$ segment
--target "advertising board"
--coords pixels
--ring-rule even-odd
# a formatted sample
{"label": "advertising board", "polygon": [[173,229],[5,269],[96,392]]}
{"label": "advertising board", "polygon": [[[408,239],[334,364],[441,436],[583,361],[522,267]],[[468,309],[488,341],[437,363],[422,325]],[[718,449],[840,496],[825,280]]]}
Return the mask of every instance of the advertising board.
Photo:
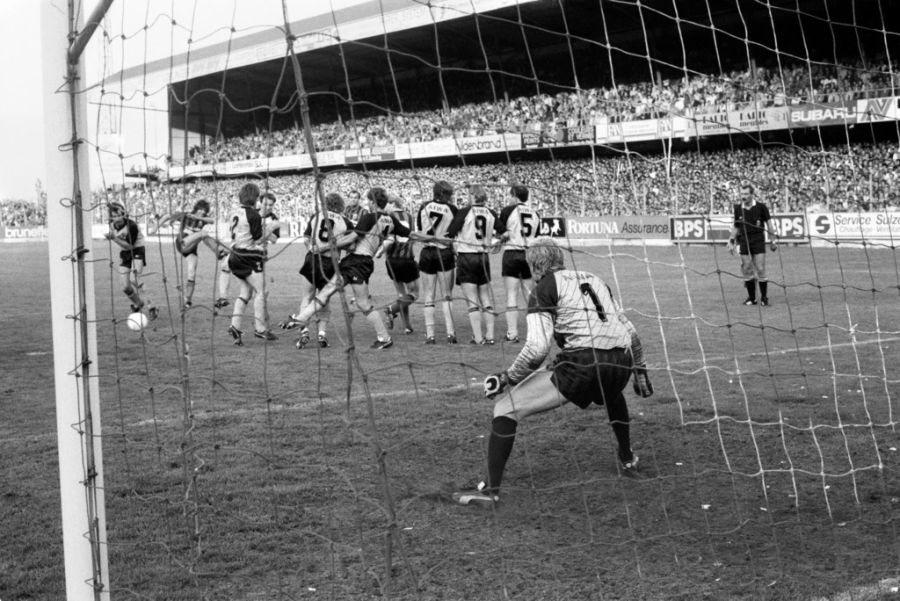
{"label": "advertising board", "polygon": [[853,213],[847,212],[825,213],[810,212],[807,217],[810,225],[810,235],[815,238],[828,240],[894,242],[900,240],[900,211],[879,211],[866,213],[860,212]]}
{"label": "advertising board", "polygon": [[345,151],[345,159],[348,164],[354,164],[370,162],[390,161],[394,159],[396,155],[395,150],[393,145],[386,145],[382,146],[376,146],[368,148],[350,149]]}
{"label": "advertising board", "polygon": [[900,119],[900,96],[891,97],[860,99],[856,101],[856,110],[857,122],[862,123],[880,122]]}
{"label": "advertising board", "polygon": [[[734,220],[732,215],[720,214],[716,215],[690,215],[672,216],[671,221],[672,240],[676,242],[691,243],[705,243],[726,242],[730,236]],[[804,242],[808,240],[806,223],[808,223],[806,215],[802,213],[779,213],[771,216],[771,222],[780,240],[792,242]]]}
{"label": "advertising board", "polygon": [[651,239],[662,240],[670,238],[670,225],[669,218],[665,216],[605,216],[603,217],[573,217],[565,218],[551,217],[542,219],[541,231],[543,235],[579,240],[632,239]]}
{"label": "advertising board", "polygon": [[788,128],[788,109],[784,107],[758,107],[728,112],[728,125],[733,133],[763,131],[782,129]]}
{"label": "advertising board", "polygon": [[809,127],[833,125],[841,125],[856,122],[855,104],[833,103],[821,103],[819,104],[803,104],[791,106],[789,110],[789,123],[792,128],[801,127]]}

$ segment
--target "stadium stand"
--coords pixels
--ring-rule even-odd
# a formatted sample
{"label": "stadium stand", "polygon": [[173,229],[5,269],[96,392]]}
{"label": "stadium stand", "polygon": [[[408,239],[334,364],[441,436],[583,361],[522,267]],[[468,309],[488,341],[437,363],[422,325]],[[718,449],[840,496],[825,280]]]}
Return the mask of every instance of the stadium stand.
{"label": "stadium stand", "polygon": [[[669,162],[664,155],[627,154],[611,157],[474,165],[463,167],[431,167],[360,172],[344,170],[330,172],[325,179],[326,191],[338,191],[348,198],[353,192],[373,185],[384,186],[411,204],[417,204],[429,195],[432,181],[443,179],[451,182],[459,189],[475,183],[484,184],[495,207],[501,206],[511,182],[521,182],[533,189],[533,196],[543,213],[576,215],[695,214],[726,212],[734,200],[735,185],[745,178],[757,183],[762,200],[781,212],[809,209],[845,211],[896,208],[900,197],[900,152],[893,143],[878,143],[836,147],[775,147],[679,153],[673,153]],[[93,202],[104,202],[111,196],[124,201],[134,215],[145,216],[167,211],[169,207],[190,206],[200,197],[217,202],[226,212],[240,187],[250,179],[190,180],[176,185],[149,184],[148,187],[97,193]],[[279,197],[283,219],[300,220],[312,213],[314,181],[311,174],[272,176],[266,182]]]}
{"label": "stadium stand", "polygon": [[[426,141],[442,138],[475,136],[496,132],[552,131],[559,125],[571,127],[595,123],[600,118],[637,120],[682,112],[727,109],[742,104],[773,106],[801,103],[835,102],[863,97],[876,91],[900,87],[898,66],[883,59],[867,66],[847,61],[840,66],[810,63],[782,69],[761,67],[720,75],[693,75],[677,80],[623,84],[613,88],[595,88],[465,104],[445,109],[402,114],[362,116],[350,121],[334,121],[314,124],[313,136],[318,150],[367,148],[387,144]],[[198,164],[301,154],[307,151],[302,129],[295,128],[270,132],[258,131],[242,136],[210,141],[205,149],[198,146],[191,148],[189,163]],[[490,90],[483,90],[482,98],[490,96]]]}

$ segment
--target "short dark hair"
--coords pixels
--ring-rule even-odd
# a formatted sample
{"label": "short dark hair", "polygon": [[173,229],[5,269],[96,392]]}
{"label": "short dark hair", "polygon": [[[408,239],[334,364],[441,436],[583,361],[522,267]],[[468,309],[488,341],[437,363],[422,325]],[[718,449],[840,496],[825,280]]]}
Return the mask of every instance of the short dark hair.
{"label": "short dark hair", "polygon": [[454,191],[453,185],[445,180],[437,180],[433,187],[433,198],[436,200],[449,200]]}
{"label": "short dark hair", "polygon": [[522,202],[527,202],[529,198],[529,192],[528,188],[524,185],[520,184],[513,184],[510,189],[510,194]]}
{"label": "short dark hair", "polygon": [[260,192],[259,187],[254,183],[250,182],[243,185],[239,192],[239,200],[241,204],[247,204],[255,201],[259,198]]}
{"label": "short dark hair", "polygon": [[385,208],[388,202],[388,196],[386,190],[380,187],[372,187],[367,194],[367,198],[371,201],[375,203],[377,207],[381,209]]}
{"label": "short dark hair", "polygon": [[324,201],[325,208],[326,210],[338,213],[343,213],[345,209],[345,205],[343,197],[338,192],[331,192],[325,196]]}
{"label": "short dark hair", "polygon": [[201,199],[195,202],[193,209],[193,212],[197,212],[198,210],[202,210],[206,213],[209,213],[210,209],[210,205],[209,202],[203,199]]}

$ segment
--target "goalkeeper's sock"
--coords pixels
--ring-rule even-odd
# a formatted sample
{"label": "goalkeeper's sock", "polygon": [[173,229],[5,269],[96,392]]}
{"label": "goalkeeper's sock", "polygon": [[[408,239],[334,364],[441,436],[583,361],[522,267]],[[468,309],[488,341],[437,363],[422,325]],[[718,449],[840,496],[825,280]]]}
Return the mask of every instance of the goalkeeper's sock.
{"label": "goalkeeper's sock", "polygon": [[517,427],[517,421],[505,416],[494,417],[492,424],[492,429],[488,446],[488,488],[496,495],[499,491],[505,466],[514,444]]}
{"label": "goalkeeper's sock", "polygon": [[757,300],[756,299],[756,279],[745,280],[745,286],[747,290],[748,294],[748,298],[753,301]]}
{"label": "goalkeeper's sock", "polygon": [[[623,395],[619,394],[616,398],[606,402],[609,420],[618,444],[620,459],[624,461],[630,460],[631,447],[630,438],[630,419],[626,403]],[[622,457],[622,453],[629,456]]]}
{"label": "goalkeeper's sock", "polygon": [[767,292],[768,286],[768,281],[766,280],[759,280],[759,286],[760,294],[761,298],[767,298],[768,296]]}

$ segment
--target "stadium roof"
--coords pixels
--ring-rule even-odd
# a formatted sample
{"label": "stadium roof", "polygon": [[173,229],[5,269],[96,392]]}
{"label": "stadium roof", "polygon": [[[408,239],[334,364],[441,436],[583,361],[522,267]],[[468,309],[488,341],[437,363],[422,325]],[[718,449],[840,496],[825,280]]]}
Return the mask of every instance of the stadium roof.
{"label": "stadium roof", "polygon": [[[881,11],[858,12],[841,0],[790,0],[699,2],[695,0],[645,0],[638,2],[595,0],[377,0],[291,23],[295,49],[310,102],[330,102],[345,115],[350,96],[358,103],[390,108],[399,86],[408,94],[417,87],[441,87],[444,100],[471,84],[489,91],[497,79],[503,80],[503,89],[547,92],[651,79],[658,72],[675,77],[703,62],[712,71],[746,68],[748,58],[773,57],[789,61],[808,60],[817,48],[831,61],[836,47],[856,52],[860,35],[872,37],[870,46],[898,45],[898,39],[883,39],[882,28],[898,15],[898,0],[882,0]],[[147,76],[147,90],[171,85],[170,119],[173,127],[208,132],[214,123],[225,136],[242,134],[257,119],[267,117],[273,100],[282,115],[296,108],[296,89],[283,31],[275,26],[269,29],[126,71],[122,78]],[[187,128],[185,124],[185,99],[190,99]]]}
{"label": "stadium roof", "polygon": [[[480,12],[486,12],[506,7],[529,4],[538,0],[398,0],[372,0],[363,3],[298,20],[290,24],[291,33],[295,36],[294,51],[299,54],[348,41],[376,36],[439,23]],[[286,50],[285,31],[282,23],[273,23],[271,28],[243,35],[238,35],[227,41],[193,49],[189,52],[130,67],[108,78],[109,80],[147,78],[148,82],[162,78],[164,83],[175,82],[257,64],[269,60],[283,58]],[[154,88],[153,83],[148,83],[147,88]]]}

